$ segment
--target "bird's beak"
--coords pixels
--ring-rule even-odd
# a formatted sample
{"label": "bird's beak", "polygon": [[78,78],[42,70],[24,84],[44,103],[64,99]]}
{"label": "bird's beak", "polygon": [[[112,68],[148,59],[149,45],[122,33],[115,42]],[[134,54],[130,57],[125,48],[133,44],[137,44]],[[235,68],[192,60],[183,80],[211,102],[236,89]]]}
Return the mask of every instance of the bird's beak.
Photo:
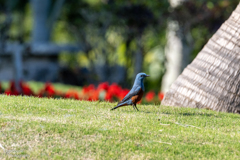
{"label": "bird's beak", "polygon": [[146,75],[146,77],[150,77],[150,75]]}

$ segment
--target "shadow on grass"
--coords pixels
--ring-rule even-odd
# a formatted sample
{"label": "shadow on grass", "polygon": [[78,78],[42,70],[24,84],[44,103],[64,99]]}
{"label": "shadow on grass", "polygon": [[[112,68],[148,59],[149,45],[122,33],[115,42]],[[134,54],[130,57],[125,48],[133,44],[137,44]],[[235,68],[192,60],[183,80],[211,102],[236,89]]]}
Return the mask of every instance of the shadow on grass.
{"label": "shadow on grass", "polygon": [[151,113],[156,113],[156,112],[144,111],[139,111],[139,112],[148,114]]}
{"label": "shadow on grass", "polygon": [[146,111],[138,110],[140,111],[131,110],[133,111],[126,110],[123,112],[132,113],[148,113],[146,114],[153,113],[157,113],[155,112]]}
{"label": "shadow on grass", "polygon": [[[212,117],[221,118],[229,116],[228,115],[220,114],[222,113],[219,114],[218,112],[214,113],[188,113],[190,112],[184,113],[176,113],[164,112],[160,112],[163,114],[172,115],[177,114],[183,116],[201,116]],[[237,116],[235,116],[230,118],[239,118],[239,114],[234,114]]]}
{"label": "shadow on grass", "polygon": [[206,113],[203,111],[207,111],[203,109],[201,113],[201,109],[200,108],[198,113],[198,111],[194,112],[190,112],[186,111],[187,112],[179,111],[181,112],[177,111],[161,111],[161,108],[159,108],[155,110],[150,110],[152,111],[141,109],[139,107],[139,111],[133,110],[135,109],[129,110],[124,110],[124,112],[133,113],[139,113],[137,112],[148,114],[161,114],[172,115],[189,116],[200,116],[211,117],[222,118],[230,116],[230,114],[231,114],[231,118],[239,118],[240,114],[234,114],[228,113],[214,111],[216,112],[214,113],[215,112],[211,113]]}
{"label": "shadow on grass", "polygon": [[205,116],[212,117],[210,116],[219,117],[218,115],[206,113],[179,113],[179,115],[186,116],[197,116],[197,115],[201,116]]}
{"label": "shadow on grass", "polygon": [[156,114],[161,112],[157,111],[148,111],[140,110],[139,108],[139,111],[133,110],[122,110],[122,112],[133,113],[141,113],[152,114]]}

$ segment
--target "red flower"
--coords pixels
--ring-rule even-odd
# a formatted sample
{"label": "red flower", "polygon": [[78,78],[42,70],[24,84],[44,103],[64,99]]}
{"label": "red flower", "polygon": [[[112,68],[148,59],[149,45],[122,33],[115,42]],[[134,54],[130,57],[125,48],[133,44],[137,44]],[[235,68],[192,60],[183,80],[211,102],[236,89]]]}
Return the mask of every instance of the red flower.
{"label": "red flower", "polygon": [[88,86],[84,86],[83,89],[83,93],[88,93],[90,91],[95,90],[95,88],[93,84],[92,84]]}
{"label": "red flower", "polygon": [[15,82],[11,81],[10,84],[10,90],[12,91],[16,90]]}
{"label": "red flower", "polygon": [[105,100],[111,102],[112,102],[113,95],[109,92],[107,92],[105,96]]}
{"label": "red flower", "polygon": [[38,93],[38,97],[53,97],[54,96],[56,92],[55,91],[54,86],[52,86],[52,84],[48,82],[47,82],[44,87],[44,89],[40,90],[39,95]]}
{"label": "red flower", "polygon": [[45,92],[47,92],[48,97],[52,97],[55,93],[55,90],[51,83],[46,83],[45,86]]}
{"label": "red flower", "polygon": [[10,88],[5,91],[4,93],[7,95],[19,95],[19,93],[16,88],[15,85],[15,84],[12,80],[10,83]]}
{"label": "red flower", "polygon": [[146,95],[145,97],[147,102],[149,102],[153,100],[155,95],[156,94],[152,91],[149,91]]}
{"label": "red flower", "polygon": [[158,94],[159,101],[160,99],[162,101],[164,97],[164,93],[160,92]]}
{"label": "red flower", "polygon": [[90,101],[97,101],[99,98],[99,90],[95,90],[95,88],[93,84],[92,84],[88,86],[84,86],[82,91],[83,97],[83,99]]}
{"label": "red flower", "polygon": [[110,85],[108,90],[109,94],[111,94],[113,96],[119,97],[120,91],[121,93],[122,88],[115,83],[114,83]]}
{"label": "red flower", "polygon": [[9,90],[5,90],[4,94],[9,95],[11,95],[11,91]]}
{"label": "red flower", "polygon": [[97,90],[101,91],[102,90],[106,90],[107,91],[109,87],[109,86],[108,82],[102,82],[104,83],[100,83],[98,86]]}
{"label": "red flower", "polygon": [[1,85],[1,83],[0,86],[0,94],[5,92],[3,90]]}
{"label": "red flower", "polygon": [[68,90],[64,96],[64,98],[73,98],[78,100],[79,99],[78,92],[73,90]]}
{"label": "red flower", "polygon": [[95,90],[96,91],[92,91],[90,92],[88,100],[91,101],[97,101],[99,98],[99,91]]}
{"label": "red flower", "polygon": [[37,97],[38,97],[40,98],[44,96],[44,90],[40,90],[38,94],[37,93]]}
{"label": "red flower", "polygon": [[121,92],[122,92],[122,88],[118,85],[115,83],[114,83],[110,85],[105,96],[105,100],[112,102],[114,100],[121,99],[119,98],[121,94],[121,98],[122,97]]}
{"label": "red flower", "polygon": [[139,104],[142,102],[142,98],[141,100],[136,103]]}
{"label": "red flower", "polygon": [[26,96],[34,95],[34,93],[33,92],[27,84],[24,84],[21,80],[20,85],[22,92],[23,95],[28,95]]}
{"label": "red flower", "polygon": [[123,89],[120,93],[118,98],[120,99],[118,100],[121,100],[127,95],[130,90],[126,89]]}

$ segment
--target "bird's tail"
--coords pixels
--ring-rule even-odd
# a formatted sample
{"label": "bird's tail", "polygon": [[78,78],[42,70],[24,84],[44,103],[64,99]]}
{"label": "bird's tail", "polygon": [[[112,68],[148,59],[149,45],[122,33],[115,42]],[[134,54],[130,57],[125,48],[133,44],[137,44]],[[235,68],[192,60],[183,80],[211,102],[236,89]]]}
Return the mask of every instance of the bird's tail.
{"label": "bird's tail", "polygon": [[116,107],[115,107],[110,110],[114,110],[120,107],[127,105],[126,102],[122,102],[124,103],[118,103]]}
{"label": "bird's tail", "polygon": [[120,106],[117,106],[113,108],[110,110],[114,110],[118,108]]}

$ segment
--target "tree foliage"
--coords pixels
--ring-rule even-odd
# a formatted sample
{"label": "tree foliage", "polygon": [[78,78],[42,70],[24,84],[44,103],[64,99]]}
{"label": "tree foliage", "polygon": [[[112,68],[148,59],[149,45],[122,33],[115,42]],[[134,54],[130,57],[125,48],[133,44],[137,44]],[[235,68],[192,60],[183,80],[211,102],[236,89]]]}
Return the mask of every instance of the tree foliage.
{"label": "tree foliage", "polygon": [[[53,40],[58,41],[57,37],[65,37],[65,41],[76,42],[84,47],[81,53],[73,55],[64,55],[64,61],[77,65],[86,64],[94,70],[94,66],[98,64],[104,64],[110,67],[117,64],[125,67],[127,71],[127,75],[129,83],[133,77],[134,69],[134,56],[139,46],[143,54],[143,71],[148,72],[154,69],[150,68],[154,66],[159,74],[158,78],[150,80],[153,82],[159,82],[164,73],[164,46],[166,42],[165,38],[166,26],[168,19],[178,19],[185,27],[186,33],[190,31],[191,35],[188,35],[188,41],[193,47],[192,60],[212,35],[229,16],[233,10],[237,5],[239,1],[235,0],[198,0],[200,1],[191,0],[183,1],[183,5],[174,9],[170,7],[168,0],[155,1],[137,0],[124,1],[120,0],[66,0],[61,9],[60,15],[56,21],[52,34]],[[31,38],[29,26],[31,26],[32,22],[26,23],[31,17],[32,10],[29,4],[30,0],[0,0],[0,33],[1,41],[6,40],[16,40],[22,42],[26,42]],[[154,59],[160,65],[152,65],[150,59]],[[159,88],[161,83],[156,83],[152,88]],[[140,36],[140,46],[136,42]],[[57,0],[52,0],[52,7]]]}

